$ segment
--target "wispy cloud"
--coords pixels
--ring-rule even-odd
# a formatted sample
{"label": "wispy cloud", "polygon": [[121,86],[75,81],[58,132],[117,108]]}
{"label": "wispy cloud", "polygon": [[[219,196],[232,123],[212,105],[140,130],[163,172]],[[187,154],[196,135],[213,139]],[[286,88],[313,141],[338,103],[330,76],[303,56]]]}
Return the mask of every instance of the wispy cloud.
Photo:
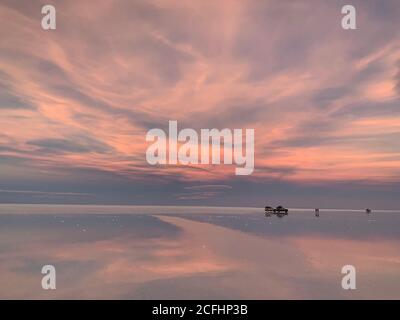
{"label": "wispy cloud", "polygon": [[[191,166],[149,167],[145,161],[145,134],[149,128],[165,128],[169,119],[177,120],[181,128],[254,128],[256,133],[255,159],[256,167],[252,176],[243,179],[256,183],[280,180],[290,183],[305,183],[367,180],[376,183],[399,182],[400,148],[397,143],[400,123],[400,41],[398,35],[400,8],[397,0],[389,0],[379,5],[374,1],[353,1],[357,8],[359,29],[354,32],[342,30],[340,26],[340,1],[298,1],[294,2],[264,1],[189,1],[116,1],[102,0],[84,3],[76,0],[57,1],[58,22],[56,31],[44,32],[39,24],[41,1],[6,1],[0,3],[0,128],[0,169],[9,180],[22,181],[21,172],[29,172],[29,179],[34,178],[36,168],[49,171],[58,176],[61,187],[64,169],[71,168],[71,175],[64,179],[80,180],[79,171],[85,169],[112,175],[115,182],[127,178],[134,187],[150,181],[173,186],[164,190],[173,196],[183,183],[186,191],[221,191],[229,187],[209,187],[232,185],[234,166]],[[36,177],[38,186],[44,178]]]}
{"label": "wispy cloud", "polygon": [[215,190],[232,189],[232,187],[228,185],[220,185],[214,184],[216,185],[212,185],[208,184],[210,185],[205,185],[189,186],[184,188],[184,189],[189,190],[211,190],[209,189]]}
{"label": "wispy cloud", "polygon": [[75,196],[82,197],[93,197],[94,195],[90,193],[85,193],[65,192],[50,192],[46,191],[26,190],[16,190],[0,189],[0,193],[22,194],[32,195],[49,196],[70,196],[77,197]]}

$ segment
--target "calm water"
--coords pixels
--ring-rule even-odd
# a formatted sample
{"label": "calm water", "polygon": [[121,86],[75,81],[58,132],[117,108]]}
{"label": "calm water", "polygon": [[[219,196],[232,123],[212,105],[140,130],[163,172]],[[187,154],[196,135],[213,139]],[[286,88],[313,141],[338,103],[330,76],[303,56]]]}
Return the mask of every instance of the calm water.
{"label": "calm water", "polygon": [[[237,299],[355,299],[400,299],[400,212],[374,212],[370,214],[353,211],[343,212],[321,211],[318,218],[310,211],[290,211],[288,217],[266,217],[261,209],[228,208],[80,206],[0,205],[0,298],[40,299],[44,298],[154,299],[228,298]],[[54,265],[57,272],[57,289],[45,291],[41,287],[41,267],[47,264]],[[352,265],[357,269],[356,290],[343,290],[341,286],[342,275],[341,270],[344,265]]]}

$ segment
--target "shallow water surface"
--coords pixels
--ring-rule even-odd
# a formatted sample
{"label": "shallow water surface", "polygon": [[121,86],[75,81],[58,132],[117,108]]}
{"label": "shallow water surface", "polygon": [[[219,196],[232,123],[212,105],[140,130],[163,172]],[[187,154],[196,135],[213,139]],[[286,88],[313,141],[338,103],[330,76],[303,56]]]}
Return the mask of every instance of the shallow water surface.
{"label": "shallow water surface", "polygon": [[[36,299],[47,298],[152,299],[282,299],[343,299],[400,298],[400,214],[393,212],[378,212],[374,213],[321,211],[319,218],[312,212],[290,211],[289,215],[280,218],[276,216],[265,217],[262,209],[222,209],[210,208],[162,209],[155,207],[102,207],[68,206],[46,207],[36,206],[4,206],[0,207],[0,298],[13,298]],[[56,266],[57,290],[43,290],[41,268],[48,264]],[[353,265],[356,269],[356,290],[343,290],[341,286],[342,275],[341,270],[344,265]]]}

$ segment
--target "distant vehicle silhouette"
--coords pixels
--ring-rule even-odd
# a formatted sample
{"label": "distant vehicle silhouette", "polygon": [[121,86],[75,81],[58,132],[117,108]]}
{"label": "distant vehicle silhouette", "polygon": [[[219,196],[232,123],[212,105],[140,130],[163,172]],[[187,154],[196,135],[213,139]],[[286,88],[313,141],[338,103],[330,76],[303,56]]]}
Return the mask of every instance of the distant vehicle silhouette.
{"label": "distant vehicle silhouette", "polygon": [[281,217],[285,215],[287,215],[289,210],[285,208],[282,206],[278,206],[275,208],[268,206],[266,206],[265,209],[265,215],[267,216],[271,216],[271,214],[273,214],[279,217]]}
{"label": "distant vehicle silhouette", "polygon": [[266,206],[265,208],[265,212],[274,212],[274,208],[269,206]]}
{"label": "distant vehicle silhouette", "polygon": [[287,214],[288,213],[288,209],[284,208],[285,207],[278,205],[280,206],[277,206],[274,210],[273,209],[274,213],[283,213]]}
{"label": "distant vehicle silhouette", "polygon": [[371,213],[373,211],[369,208],[367,208],[366,211],[367,214]]}
{"label": "distant vehicle silhouette", "polygon": [[319,217],[319,214],[320,210],[321,209],[317,208],[315,210],[315,216],[318,217]]}

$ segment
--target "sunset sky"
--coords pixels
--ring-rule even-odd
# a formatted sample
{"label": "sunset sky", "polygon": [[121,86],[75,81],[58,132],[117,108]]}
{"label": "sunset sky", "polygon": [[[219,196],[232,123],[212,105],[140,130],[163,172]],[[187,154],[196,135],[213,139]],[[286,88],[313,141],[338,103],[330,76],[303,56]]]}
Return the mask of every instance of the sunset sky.
{"label": "sunset sky", "polygon": [[[400,208],[400,2],[396,0],[307,1],[249,0],[158,0],[124,1],[112,0],[78,1],[0,0],[0,203],[85,203],[110,204],[256,206],[283,204],[290,207],[363,208]],[[235,176],[235,165],[149,166],[145,160],[147,130],[168,127],[168,120],[177,120],[179,129],[226,128],[255,128],[255,170],[251,176]],[[57,11],[57,30],[44,31],[41,27],[41,7],[52,3]],[[353,4],[357,11],[357,30],[343,30],[341,26],[341,7],[345,4]]]}

